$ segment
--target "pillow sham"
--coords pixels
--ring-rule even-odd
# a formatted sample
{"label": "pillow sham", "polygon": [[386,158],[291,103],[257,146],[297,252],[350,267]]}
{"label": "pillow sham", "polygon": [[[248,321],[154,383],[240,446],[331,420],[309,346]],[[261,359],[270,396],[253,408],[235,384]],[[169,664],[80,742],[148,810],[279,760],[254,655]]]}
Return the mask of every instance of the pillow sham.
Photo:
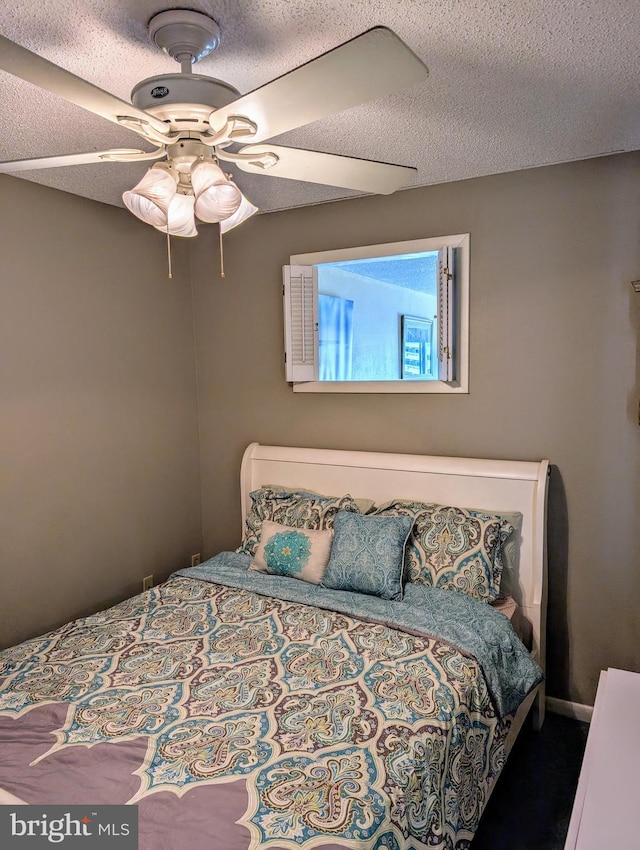
{"label": "pillow sham", "polygon": [[373,516],[407,516],[412,518],[413,524],[405,555],[405,580],[438,588],[463,592],[481,601],[491,602],[498,597],[503,567],[503,546],[514,526],[502,516],[488,513],[481,510],[402,500],[395,500],[379,507],[373,512]]}
{"label": "pillow sham", "polygon": [[337,514],[334,523],[334,536],[330,559],[321,582],[322,587],[333,589],[353,591],[392,600],[402,599],[403,581],[403,571],[405,546],[413,524],[412,518],[408,516],[383,516],[361,515],[340,510]]}
{"label": "pillow sham", "polygon": [[267,520],[262,523],[260,539],[254,558],[248,569],[264,573],[288,576],[315,584],[319,584],[322,578],[330,556],[334,533],[332,529],[314,530],[295,528]]}
{"label": "pillow sham", "polygon": [[503,568],[500,585],[500,596],[512,596],[514,588],[517,588],[517,581],[519,569],[521,536],[523,515],[519,512],[501,512],[497,514],[509,522],[512,526],[512,530],[505,540],[502,549]]}
{"label": "pillow sham", "polygon": [[[353,497],[353,500],[356,504],[360,513],[365,514],[372,510],[375,504],[375,500],[361,497]],[[266,484],[265,487],[277,492],[292,492],[292,488],[279,485]],[[301,488],[295,492],[303,493],[314,496],[318,496],[322,498],[338,498],[336,497],[330,497],[316,491],[309,490],[305,490]]]}
{"label": "pillow sham", "polygon": [[267,487],[262,487],[250,493],[251,505],[247,514],[243,541],[236,551],[254,555],[259,542],[262,524],[267,520],[296,528],[305,528],[313,530],[323,530],[332,527],[335,516],[340,509],[358,513],[358,507],[354,499],[348,494],[341,497],[326,497],[300,490],[277,490]]}

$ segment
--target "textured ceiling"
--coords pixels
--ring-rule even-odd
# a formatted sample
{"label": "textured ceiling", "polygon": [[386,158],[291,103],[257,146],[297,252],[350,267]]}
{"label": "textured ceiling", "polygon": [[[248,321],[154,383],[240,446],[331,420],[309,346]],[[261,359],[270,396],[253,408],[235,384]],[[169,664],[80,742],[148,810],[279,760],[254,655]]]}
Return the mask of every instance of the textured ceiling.
{"label": "textured ceiling", "polygon": [[[432,184],[640,148],[640,3],[632,0],[434,0],[195,0],[173,5],[203,12],[217,20],[222,34],[220,47],[196,66],[195,72],[223,79],[244,94],[378,24],[392,28],[430,68],[429,79],[418,86],[344,112],[279,137],[283,144],[416,166],[415,185]],[[164,0],[41,0],[37,3],[0,3],[0,33],[128,102],[133,85],[146,77],[179,71],[179,66],[149,41],[146,26],[153,14],[173,6]],[[0,161],[141,145],[138,136],[0,71]],[[122,192],[136,183],[150,163],[104,163],[21,173],[21,177],[119,206]],[[246,195],[264,211],[308,205],[350,195],[350,191],[240,172],[237,180]]]}

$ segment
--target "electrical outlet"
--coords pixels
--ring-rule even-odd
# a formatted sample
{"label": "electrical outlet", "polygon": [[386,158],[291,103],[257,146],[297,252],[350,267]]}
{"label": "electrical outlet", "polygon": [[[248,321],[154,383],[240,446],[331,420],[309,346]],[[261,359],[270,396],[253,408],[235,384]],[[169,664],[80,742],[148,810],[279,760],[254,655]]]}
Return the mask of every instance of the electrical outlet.
{"label": "electrical outlet", "polygon": [[145,591],[153,587],[154,582],[153,579],[153,575],[149,575],[143,578],[142,587],[143,591]]}
{"label": "electrical outlet", "polygon": [[200,553],[197,553],[192,555],[191,560],[191,566],[193,567],[199,565],[201,561],[201,557]]}

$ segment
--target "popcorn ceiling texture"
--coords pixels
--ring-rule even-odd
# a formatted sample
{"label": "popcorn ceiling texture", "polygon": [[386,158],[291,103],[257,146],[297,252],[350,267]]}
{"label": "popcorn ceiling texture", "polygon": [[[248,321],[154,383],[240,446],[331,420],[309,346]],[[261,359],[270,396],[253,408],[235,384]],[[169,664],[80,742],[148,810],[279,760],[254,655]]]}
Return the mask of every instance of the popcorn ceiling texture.
{"label": "popcorn ceiling texture", "polygon": [[[0,4],[0,33],[127,101],[134,84],[147,77],[179,71],[179,66],[148,40],[147,21],[162,9],[182,6],[209,14],[220,24],[221,47],[197,65],[194,71],[224,80],[244,94],[376,25],[389,26],[423,59],[431,71],[428,80],[418,86],[344,112],[286,134],[278,139],[282,144],[416,166],[415,185],[432,184],[640,148],[640,4],[626,0],[539,0],[535,3],[494,0],[341,0],[195,0],[174,4],[159,0],[42,0],[37,4]],[[1,113],[0,161],[141,145],[139,137],[0,71]],[[23,178],[122,207],[121,193],[137,181],[148,165],[107,163],[22,173]],[[245,194],[264,211],[303,206],[355,194],[341,189],[242,173],[237,178]]]}

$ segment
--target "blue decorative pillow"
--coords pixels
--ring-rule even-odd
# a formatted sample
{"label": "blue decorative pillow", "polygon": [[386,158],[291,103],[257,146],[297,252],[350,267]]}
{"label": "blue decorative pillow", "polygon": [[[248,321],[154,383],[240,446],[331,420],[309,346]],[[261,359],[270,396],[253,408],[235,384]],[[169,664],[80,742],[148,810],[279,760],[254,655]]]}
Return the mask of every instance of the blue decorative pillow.
{"label": "blue decorative pillow", "polygon": [[402,581],[405,545],[413,524],[413,518],[406,516],[380,517],[369,515],[365,516],[345,511],[338,511],[334,521],[334,536],[330,559],[320,585],[332,589],[353,591],[377,596],[387,599],[398,600],[402,598],[403,585]]}
{"label": "blue decorative pillow", "polygon": [[248,569],[260,572],[296,578],[318,585],[322,578],[330,556],[333,536],[333,529],[319,530],[302,529],[286,526],[266,519],[262,524],[260,538],[254,558]]}

